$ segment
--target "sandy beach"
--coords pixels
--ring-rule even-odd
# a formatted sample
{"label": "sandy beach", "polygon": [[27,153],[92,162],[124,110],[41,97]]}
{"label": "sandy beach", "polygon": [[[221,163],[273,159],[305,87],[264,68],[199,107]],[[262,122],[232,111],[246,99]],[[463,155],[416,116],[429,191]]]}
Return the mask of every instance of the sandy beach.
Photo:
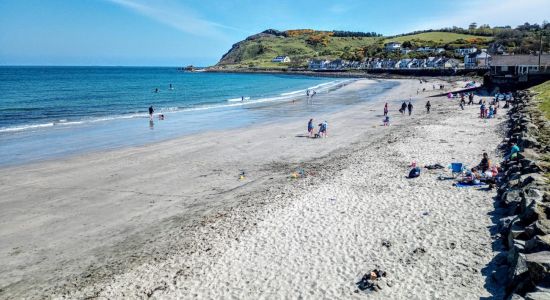
{"label": "sandy beach", "polygon": [[[415,95],[421,86],[417,80],[397,80],[400,84],[373,100],[340,112],[314,116],[316,124],[327,119],[329,138],[312,140],[304,136],[307,120],[284,123],[269,123],[252,127],[203,133],[145,146],[93,153],[64,159],[0,169],[0,298],[71,298],[246,299],[362,299],[475,299],[501,296],[503,292],[491,281],[492,260],[498,252],[491,235],[494,189],[452,187],[453,180],[438,180],[451,174],[449,170],[423,170],[420,178],[406,179],[412,161],[422,166],[439,163],[445,166],[455,161],[475,166],[485,151],[496,161],[506,111],[501,109],[496,119],[479,120],[477,104],[460,110],[457,101],[440,97],[430,98],[433,112],[425,114],[424,104],[433,91]],[[379,292],[357,292],[356,282],[374,267],[388,271],[386,286]],[[343,97],[353,97],[372,84],[372,80],[359,80],[334,92]],[[400,115],[397,110],[402,100],[413,96],[415,108],[412,116]],[[381,126],[383,102],[390,104],[391,127]],[[308,176],[292,179],[291,174],[302,170]],[[434,79],[423,86],[429,86],[440,81]]]}

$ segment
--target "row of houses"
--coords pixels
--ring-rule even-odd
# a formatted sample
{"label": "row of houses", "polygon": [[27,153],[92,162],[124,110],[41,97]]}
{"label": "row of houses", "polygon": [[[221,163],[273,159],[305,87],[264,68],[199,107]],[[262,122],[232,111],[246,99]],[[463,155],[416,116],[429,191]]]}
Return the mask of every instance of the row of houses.
{"label": "row of houses", "polygon": [[325,60],[313,59],[309,61],[308,68],[311,70],[333,70],[356,69],[431,69],[452,68],[456,68],[460,67],[461,63],[459,60],[442,57],[429,57],[425,59],[391,59],[371,58],[360,62],[358,61],[349,61],[340,59],[329,61],[331,60]]}
{"label": "row of houses", "polygon": [[[401,43],[397,42],[390,42],[383,45],[386,52],[399,52],[404,55],[412,52],[425,53],[429,53],[440,54],[445,52],[447,50],[444,48],[420,47],[416,49],[403,48]],[[477,47],[466,47],[464,48],[454,49],[454,53],[457,55],[464,56],[478,51]]]}

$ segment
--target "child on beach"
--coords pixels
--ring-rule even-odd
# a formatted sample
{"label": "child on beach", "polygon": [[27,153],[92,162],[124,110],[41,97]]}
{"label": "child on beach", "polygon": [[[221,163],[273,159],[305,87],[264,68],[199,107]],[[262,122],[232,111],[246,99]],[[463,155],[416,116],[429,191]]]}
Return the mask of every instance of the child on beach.
{"label": "child on beach", "polygon": [[309,135],[309,137],[312,137],[313,135],[313,130],[314,128],[313,123],[313,119],[311,118],[308,123],[307,128]]}
{"label": "child on beach", "polygon": [[427,101],[426,105],[425,106],[427,110],[427,113],[430,113],[431,104],[430,101]]}
{"label": "child on beach", "polygon": [[383,120],[383,126],[389,126],[390,124],[390,117],[386,115],[384,119]]}
{"label": "child on beach", "polygon": [[384,116],[387,116],[388,112],[388,103],[385,103],[384,110],[383,109]]}
{"label": "child on beach", "polygon": [[318,135],[321,137],[327,137],[327,131],[328,125],[327,121],[323,121],[325,122],[319,124],[319,130]]}

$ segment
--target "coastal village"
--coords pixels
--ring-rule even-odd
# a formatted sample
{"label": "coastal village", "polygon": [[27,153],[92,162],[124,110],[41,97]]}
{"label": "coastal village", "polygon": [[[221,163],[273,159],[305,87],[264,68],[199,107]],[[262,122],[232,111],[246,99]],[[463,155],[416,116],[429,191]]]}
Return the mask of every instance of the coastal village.
{"label": "coastal village", "polygon": [[[403,48],[401,43],[395,42],[391,42],[384,45],[385,52],[394,52],[406,55],[413,52],[430,55],[434,55],[426,58],[417,58],[387,59],[375,57],[366,59],[362,61],[351,61],[339,59],[335,60],[317,59],[313,59],[308,62],[308,69],[313,71],[328,70],[337,70],[354,69],[358,70],[373,69],[456,69],[461,68],[466,69],[489,68],[492,56],[488,53],[486,48],[480,49],[474,47],[454,49],[454,53],[459,57],[463,57],[463,61],[456,58],[448,58],[440,55],[448,50],[441,48],[420,47],[416,49]],[[286,62],[291,62],[287,55],[278,57],[286,57]],[[277,62],[283,62],[278,59]],[[506,53],[499,53],[501,55]]]}

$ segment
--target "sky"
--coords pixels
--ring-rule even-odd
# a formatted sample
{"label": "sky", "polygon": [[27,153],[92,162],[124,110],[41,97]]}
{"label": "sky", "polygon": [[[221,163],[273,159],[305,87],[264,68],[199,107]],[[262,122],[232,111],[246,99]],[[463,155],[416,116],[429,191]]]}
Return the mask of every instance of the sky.
{"label": "sky", "polygon": [[0,65],[162,66],[205,66],[215,64],[231,45],[251,35],[270,28],[281,30],[305,28],[323,30],[373,31],[386,35],[404,33],[416,30],[457,26],[466,27],[473,22],[495,26],[509,25],[514,26],[525,23],[541,23],[550,17],[550,0],[462,0],[458,1],[438,0],[344,0],[340,1],[316,0],[96,0],[0,0]]}

